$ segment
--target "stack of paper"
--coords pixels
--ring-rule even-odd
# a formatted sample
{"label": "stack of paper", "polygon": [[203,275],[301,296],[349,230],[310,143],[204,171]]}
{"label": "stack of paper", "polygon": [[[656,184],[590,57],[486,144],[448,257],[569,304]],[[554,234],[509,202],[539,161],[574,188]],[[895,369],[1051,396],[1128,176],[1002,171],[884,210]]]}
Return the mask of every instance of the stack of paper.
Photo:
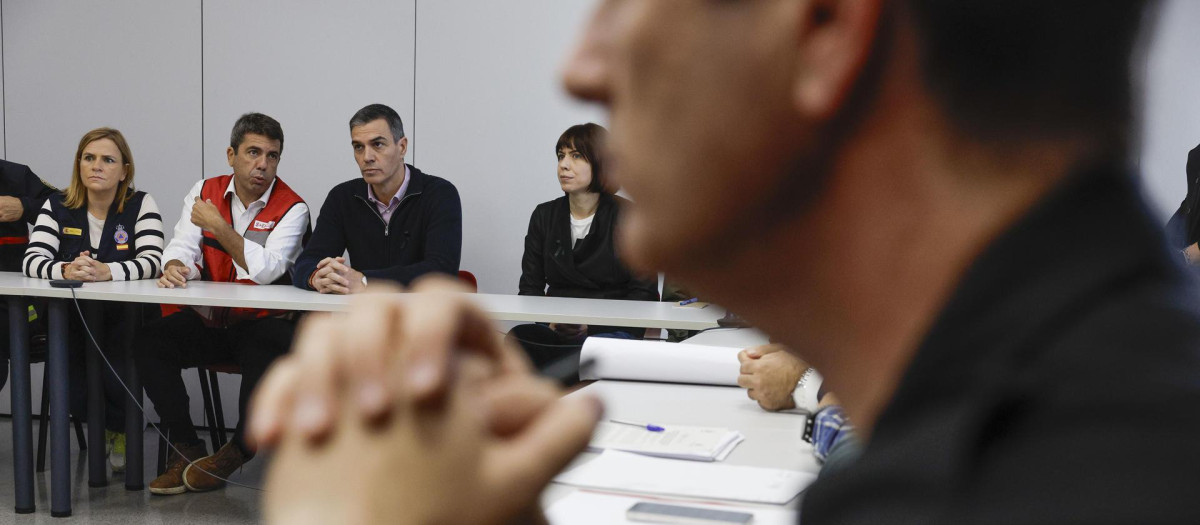
{"label": "stack of paper", "polygon": [[546,517],[552,525],[608,525],[632,523],[626,516],[628,509],[640,501],[644,501],[749,513],[754,515],[753,525],[794,525],[797,521],[797,511],[790,509],[724,505],[718,505],[688,501],[675,501],[600,494],[583,491],[576,491],[554,503],[546,512]]}
{"label": "stack of paper", "polygon": [[665,431],[653,432],[640,427],[606,422],[602,422],[598,426],[589,445],[594,450],[610,449],[666,458],[702,461],[723,461],[745,437],[739,432],[723,428],[665,425]]}
{"label": "stack of paper", "polygon": [[742,348],[695,345],[684,343],[674,343],[594,337],[589,337],[585,341],[581,354],[581,362],[592,362],[580,374],[582,380],[611,379],[736,386],[741,365],[736,357]]}
{"label": "stack of paper", "polygon": [[577,486],[619,491],[782,505],[791,500],[816,479],[816,474],[786,470],[669,460],[609,450],[593,460],[555,477],[556,482]]}

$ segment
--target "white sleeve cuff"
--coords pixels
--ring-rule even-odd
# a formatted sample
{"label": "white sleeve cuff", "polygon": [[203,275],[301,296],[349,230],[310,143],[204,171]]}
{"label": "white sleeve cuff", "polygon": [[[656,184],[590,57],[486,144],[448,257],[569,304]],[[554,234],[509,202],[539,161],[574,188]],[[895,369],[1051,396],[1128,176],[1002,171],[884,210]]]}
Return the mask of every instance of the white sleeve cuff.
{"label": "white sleeve cuff", "polygon": [[195,280],[200,278],[200,271],[194,263],[190,262],[185,262],[184,264],[188,271],[187,280]]}
{"label": "white sleeve cuff", "polygon": [[125,271],[124,267],[119,263],[106,263],[110,271],[111,276],[113,281],[129,280],[129,275]]}

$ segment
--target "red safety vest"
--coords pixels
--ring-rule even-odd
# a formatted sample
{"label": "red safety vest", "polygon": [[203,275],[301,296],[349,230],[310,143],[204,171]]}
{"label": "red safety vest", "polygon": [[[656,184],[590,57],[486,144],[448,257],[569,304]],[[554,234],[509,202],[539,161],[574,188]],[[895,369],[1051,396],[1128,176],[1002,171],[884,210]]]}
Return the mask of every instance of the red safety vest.
{"label": "red safety vest", "polygon": [[[276,178],[271,195],[265,207],[258,213],[247,227],[243,235],[245,241],[265,246],[267,239],[281,220],[295,205],[304,203],[303,199],[280,179]],[[203,231],[202,252],[204,266],[201,270],[201,278],[208,281],[237,283],[253,285],[258,283],[247,279],[237,279],[236,269],[233,260],[210,232]],[[231,197],[225,194],[233,175],[226,175],[205,180],[201,190],[201,199],[215,204],[228,224],[233,225],[231,210]],[[215,326],[225,326],[244,320],[278,316],[288,314],[289,310],[270,310],[243,308],[215,308],[212,322]],[[290,284],[290,276],[286,273],[272,284]]]}

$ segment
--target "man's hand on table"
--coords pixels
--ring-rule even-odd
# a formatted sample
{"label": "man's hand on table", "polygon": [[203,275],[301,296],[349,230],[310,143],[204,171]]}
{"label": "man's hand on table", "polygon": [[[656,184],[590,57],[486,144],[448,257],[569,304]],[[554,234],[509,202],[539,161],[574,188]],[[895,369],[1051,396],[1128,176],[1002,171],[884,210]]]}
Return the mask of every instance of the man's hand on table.
{"label": "man's hand on table", "polygon": [[485,314],[457,292],[464,290],[457,282],[437,278],[421,282],[411,291],[427,293],[418,300],[402,300],[393,293],[368,294],[355,298],[348,313],[340,316],[311,315],[300,330],[294,351],[271,368],[254,396],[249,424],[250,436],[259,446],[278,448],[267,478],[266,517],[271,523],[495,523],[536,514],[538,496],[549,480],[585,447],[602,410],[597,400],[586,397],[560,398],[562,392],[548,380],[534,377],[522,352],[505,343]]}

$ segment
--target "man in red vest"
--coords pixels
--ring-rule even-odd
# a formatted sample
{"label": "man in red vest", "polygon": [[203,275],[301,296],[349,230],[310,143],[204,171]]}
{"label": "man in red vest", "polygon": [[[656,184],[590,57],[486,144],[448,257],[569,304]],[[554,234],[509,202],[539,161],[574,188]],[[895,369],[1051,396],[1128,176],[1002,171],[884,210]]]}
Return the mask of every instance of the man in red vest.
{"label": "man in red vest", "polygon": [[[280,123],[267,115],[252,113],[241,116],[234,127],[226,156],[234,174],[201,180],[184,199],[183,213],[162,259],[166,262],[158,286],[166,288],[186,287],[189,279],[250,284],[290,284],[290,271],[310,229],[308,206],[276,173],[284,143]],[[166,471],[149,484],[151,493],[165,495],[221,488],[225,479],[254,455],[243,438],[244,420],[238,422],[233,440],[209,456],[190,419],[190,402],[179,371],[186,368],[231,363],[239,366],[243,377],[238,408],[243,414],[251,392],[271,362],[288,351],[295,326],[291,311],[196,307],[183,309],[145,327],[134,342],[135,358],[148,396],[153,402],[173,448]]]}

